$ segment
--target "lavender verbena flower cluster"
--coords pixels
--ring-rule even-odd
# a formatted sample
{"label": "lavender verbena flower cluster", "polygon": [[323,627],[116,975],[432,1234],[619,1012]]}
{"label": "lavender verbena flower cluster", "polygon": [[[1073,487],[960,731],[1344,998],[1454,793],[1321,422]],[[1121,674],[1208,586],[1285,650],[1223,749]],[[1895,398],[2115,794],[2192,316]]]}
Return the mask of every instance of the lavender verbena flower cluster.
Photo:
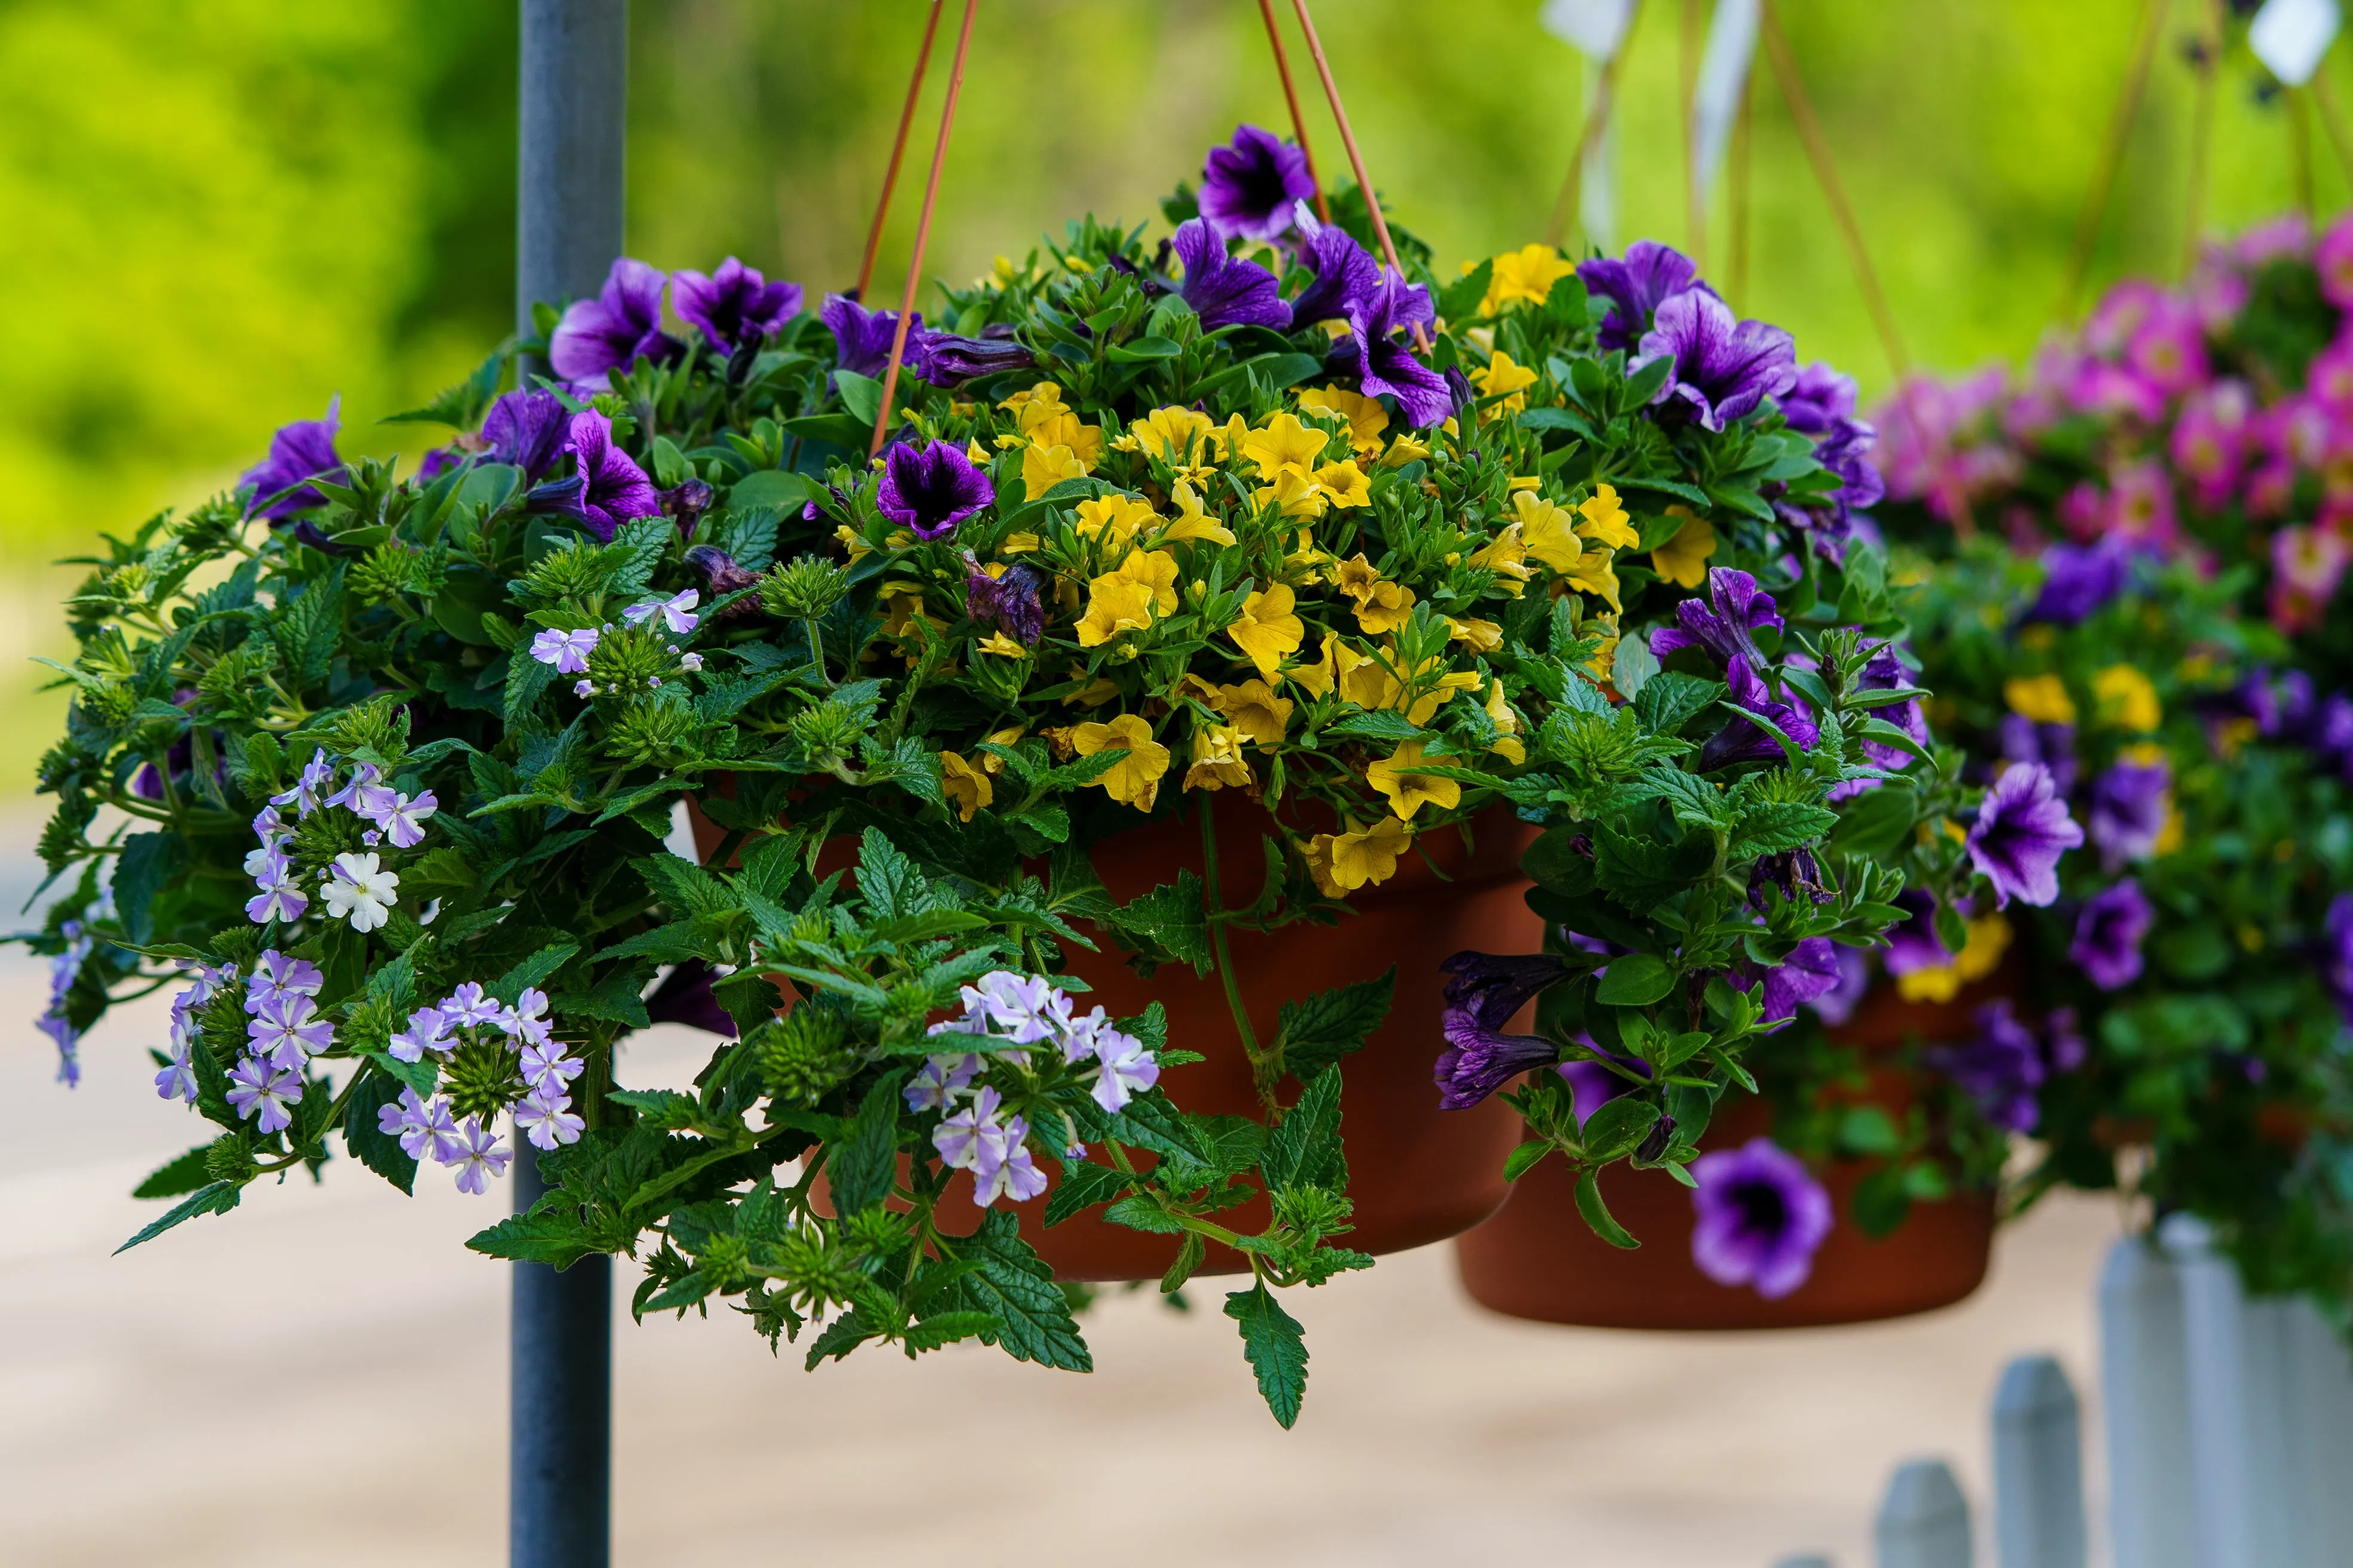
{"label": "lavender verbena flower cluster", "polygon": [[[412,1012],[404,1029],[391,1037],[388,1048],[394,1058],[417,1063],[428,1057],[446,1058],[463,1047],[490,1043],[494,1030],[500,1044],[517,1051],[525,1094],[512,1108],[513,1126],[537,1148],[550,1151],[580,1139],[585,1120],[572,1110],[570,1085],[585,1071],[585,1062],[553,1037],[544,993],[525,987],[512,1006],[502,1005],[479,984],[466,981],[438,1003]],[[427,1100],[406,1087],[397,1100],[379,1108],[379,1131],[397,1138],[410,1157],[457,1168],[457,1186],[465,1193],[481,1194],[489,1178],[502,1174],[511,1156],[477,1114],[458,1124],[450,1101],[440,1094]]]}
{"label": "lavender verbena flower cluster", "polygon": [[[944,1112],[932,1141],[946,1166],[973,1173],[976,1204],[986,1208],[1002,1196],[1023,1202],[1043,1194],[1048,1183],[1026,1147],[1031,1129],[1022,1115],[1007,1115],[999,1089],[976,1081],[993,1061],[1029,1070],[1031,1046],[1060,1047],[1061,1068],[1092,1075],[1092,1097],[1108,1114],[1120,1112],[1134,1094],[1156,1085],[1161,1068],[1144,1042],[1116,1028],[1100,1005],[1080,1016],[1069,994],[1042,978],[997,970],[960,991],[966,1013],[931,1026],[932,1037],[976,1037],[994,1043],[987,1052],[934,1055],[902,1092],[910,1110]],[[1062,1148],[1073,1157],[1083,1149],[1081,1139],[1066,1119]]]}
{"label": "lavender verbena flower cluster", "polygon": [[210,967],[195,961],[181,958],[175,966],[194,975],[194,981],[174,997],[171,1006],[170,1052],[153,1080],[159,1098],[185,1100],[193,1106],[197,1099],[198,1088],[191,1054],[202,1033],[198,1014],[223,988],[235,984],[239,973],[236,963]]}
{"label": "lavender verbena flower cluster", "polygon": [[257,923],[300,919],[308,910],[312,897],[296,875],[287,846],[294,834],[282,811],[290,806],[298,822],[319,810],[343,809],[371,825],[360,836],[370,852],[341,852],[320,876],[316,891],[330,916],[364,933],[383,927],[397,900],[398,875],[384,868],[375,848],[388,840],[395,848],[412,848],[423,841],[426,822],[438,810],[435,794],[428,789],[413,797],[385,784],[375,763],[358,760],[340,789],[327,793],[336,782],[337,764],[320,748],[291,787],[273,796],[252,822],[259,845],[245,858],[244,870],[254,880],[258,892],[245,905],[248,919]]}
{"label": "lavender verbena flower cluster", "polygon": [[96,945],[81,921],[68,921],[59,928],[67,944],[51,961],[49,1005],[37,1021],[37,1026],[54,1040],[59,1054],[57,1079],[71,1087],[78,1086],[81,1073],[78,1048],[79,1034],[69,1019],[67,999]]}
{"label": "lavender verbena flower cluster", "polygon": [[[606,635],[616,629],[609,621],[597,627],[544,628],[536,633],[528,651],[533,658],[561,675],[576,675],[574,693],[581,698],[617,693],[620,689],[610,682],[601,688],[589,676],[589,662]],[[663,599],[647,599],[622,610],[622,623],[632,627],[659,626],[674,637],[689,637],[699,626],[700,590],[690,588]],[[683,651],[676,642],[667,642],[663,651],[677,659],[681,669],[690,672],[700,671],[704,664],[700,652]],[[643,678],[649,689],[659,688],[662,678],[652,674]]]}

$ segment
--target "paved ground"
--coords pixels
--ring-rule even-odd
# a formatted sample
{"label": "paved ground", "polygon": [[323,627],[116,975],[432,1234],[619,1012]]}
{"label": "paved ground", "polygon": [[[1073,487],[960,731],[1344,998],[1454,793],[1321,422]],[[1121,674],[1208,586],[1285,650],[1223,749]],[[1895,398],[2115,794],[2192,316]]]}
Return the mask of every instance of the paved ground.
{"label": "paved ground", "polygon": [[[1444,1247],[1401,1257],[1299,1301],[1314,1362],[1301,1426],[1284,1435],[1258,1405],[1229,1324],[1211,1312],[1182,1317],[1141,1298],[1105,1301],[1087,1324],[1101,1371],[1091,1377],[1036,1371],[976,1347],[906,1363],[872,1353],[806,1375],[731,1318],[617,1327],[617,1561],[631,1568],[751,1563],[1022,1565],[1112,1549],[1124,1568],[1170,1564],[1525,1564],[1564,1568],[1757,1568],[1804,1548],[1862,1568],[1874,1496],[1894,1463],[1924,1453],[1950,1457],[1983,1509],[1986,1405],[2000,1363],[2022,1350],[2053,1350],[2084,1387],[2094,1361],[2090,1284],[2116,1217],[2095,1202],[2056,1205],[2003,1237],[1990,1285],[1964,1306],[1911,1322],[1758,1336],[1672,1337],[1543,1328],[1487,1317],[1461,1297]],[[0,965],[0,1091],[13,1107],[0,1164],[0,1559],[24,1565],[484,1567],[502,1562],[505,1272],[459,1246],[504,1201],[463,1198],[436,1172],[409,1201],[353,1164],[274,1191],[118,1258],[109,1250],[158,1210],[122,1195],[144,1172],[199,1139],[190,1113],[152,1099],[143,1047],[162,1032],[159,1005],[108,1021],[88,1044],[89,1079],[74,1093],[51,1084],[48,1046],[26,1023],[43,1001],[39,971],[13,950]],[[681,1081],[692,1072],[694,1037],[663,1030],[635,1048],[634,1082]]]}

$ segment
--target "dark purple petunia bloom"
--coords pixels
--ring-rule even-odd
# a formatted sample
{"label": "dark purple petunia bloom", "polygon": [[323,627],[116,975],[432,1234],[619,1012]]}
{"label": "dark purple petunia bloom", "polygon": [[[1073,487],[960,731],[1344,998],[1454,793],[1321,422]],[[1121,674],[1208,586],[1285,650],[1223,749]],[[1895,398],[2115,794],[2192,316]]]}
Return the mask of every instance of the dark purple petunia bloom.
{"label": "dark purple petunia bloom", "polygon": [[1353,353],[1361,393],[1366,396],[1391,395],[1411,428],[1427,428],[1441,423],[1454,412],[1455,396],[1447,378],[1416,358],[1409,342],[1396,335],[1435,321],[1427,288],[1406,283],[1386,271],[1349,317],[1351,335],[1334,346],[1335,357]]}
{"label": "dark purple petunia bloom", "polygon": [[1497,955],[1464,950],[1440,963],[1440,971],[1450,976],[1443,992],[1445,1006],[1466,1012],[1484,1027],[1502,1027],[1534,997],[1576,973],[1560,958],[1548,954]]}
{"label": "dark purple petunia bloom", "polygon": [[2146,764],[2120,761],[2094,780],[2088,816],[2091,840],[2100,849],[2104,865],[2111,870],[2126,862],[2148,859],[2165,828],[2169,806],[2170,771],[2168,762],[2159,758]]}
{"label": "dark purple petunia bloom", "polygon": [[517,468],[533,483],[541,479],[565,449],[572,417],[556,394],[543,389],[510,391],[497,399],[485,417],[481,430],[491,460]]}
{"label": "dark purple petunia bloom", "polygon": [[2154,922],[2155,910],[2134,879],[2127,877],[2089,900],[2080,913],[2068,956],[2101,990],[2115,991],[2138,978],[2145,968],[2141,946]]}
{"label": "dark purple petunia bloom", "polygon": [[784,281],[771,282],[731,255],[710,275],[683,268],[671,276],[671,300],[679,317],[697,328],[722,354],[732,354],[751,333],[771,338],[801,311],[804,295],[800,285]]}
{"label": "dark purple petunia bloom", "polygon": [[2322,975],[2348,1026],[2353,1026],[2353,894],[2338,894],[2333,900],[2327,913],[2322,951]]}
{"label": "dark purple petunia bloom", "polygon": [[2047,906],[2058,897],[2056,866],[2062,854],[2084,843],[2084,829],[2070,817],[2064,799],[2057,795],[2050,771],[2038,763],[2010,764],[1984,795],[1964,845],[1972,861],[1992,886],[1998,907],[2007,907],[2012,897],[2034,906]]}
{"label": "dark purple petunia bloom", "polygon": [[2013,763],[2040,763],[2052,773],[2055,791],[2063,796],[2071,795],[2076,779],[2078,763],[2074,748],[2075,728],[2070,724],[2033,721],[2019,713],[2007,713],[1999,723],[1997,736],[2003,758]]}
{"label": "dark purple petunia bloom", "polygon": [[1315,194],[1303,151],[1261,127],[1243,123],[1229,144],[1213,147],[1207,155],[1198,203],[1200,216],[1221,241],[1231,237],[1272,241],[1292,227],[1295,203]]}
{"label": "dark purple petunia bloom", "polygon": [[1696,1218],[1692,1237],[1693,1263],[1714,1280],[1727,1287],[1747,1284],[1767,1300],[1788,1296],[1809,1278],[1814,1255],[1833,1226],[1833,1210],[1829,1195],[1799,1159],[1761,1136],[1737,1149],[1714,1151],[1699,1157],[1688,1167],[1697,1184],[1692,1194]]}
{"label": "dark purple petunia bloom", "polygon": [[323,419],[290,422],[274,432],[266,458],[239,476],[238,489],[249,491],[247,516],[259,515],[274,524],[298,511],[325,504],[325,496],[303,481],[322,478],[336,482],[345,472],[333,443],[339,426],[340,395],[332,399]]}
{"label": "dark purple petunia bloom", "polygon": [[1696,267],[1689,258],[1666,245],[1642,239],[1630,246],[1624,258],[1597,258],[1579,263],[1576,270],[1590,294],[1609,298],[1613,307],[1597,329],[1597,344],[1604,353],[1633,349],[1651,327],[1653,313],[1662,301],[1693,288],[1707,289],[1697,278]]}
{"label": "dark purple petunia bloom", "polygon": [[1659,304],[1651,331],[1642,337],[1630,371],[1664,357],[1674,366],[1655,401],[1664,411],[1683,416],[1714,432],[1754,411],[1765,399],[1786,392],[1796,379],[1794,341],[1788,332],[1761,321],[1741,320],[1714,293],[1692,288]]}
{"label": "dark purple petunia bloom", "polygon": [[1227,255],[1223,243],[1202,219],[1194,218],[1177,226],[1173,247],[1184,268],[1181,294],[1207,331],[1232,325],[1259,325],[1281,329],[1292,323],[1292,307],[1280,297],[1278,279],[1271,272],[1251,261]]}
{"label": "dark purple petunia bloom", "polygon": [[659,492],[640,467],[612,440],[611,420],[591,408],[572,416],[566,449],[574,455],[580,484],[576,514],[600,541],[609,542],[627,521],[660,515]]}
{"label": "dark purple petunia bloom", "polygon": [[679,346],[661,331],[662,295],[666,276],[642,261],[623,258],[615,260],[598,296],[569,304],[549,342],[549,361],[556,374],[568,383],[604,389],[610,371],[628,368],[643,355],[666,355]]}
{"label": "dark purple petunia bloom", "polygon": [[[1917,683],[1890,642],[1875,651],[1858,674],[1856,688],[1862,690],[1892,690],[1915,687]],[[1874,715],[1894,726],[1925,749],[1930,741],[1930,732],[1919,699],[1913,699],[1892,707],[1877,710]],[[1911,754],[1893,746],[1867,740],[1861,742],[1863,754],[1874,765],[1893,771],[1906,768],[1913,760]]]}
{"label": "dark purple petunia bloom", "polygon": [[1337,225],[1321,225],[1309,218],[1305,256],[1315,275],[1314,280],[1293,303],[1293,327],[1307,327],[1326,320],[1347,317],[1363,306],[1381,279],[1381,268],[1369,252]]}
{"label": "dark purple petunia bloom", "polygon": [[1651,650],[1660,659],[1688,647],[1702,647],[1725,664],[1738,657],[1757,664],[1763,657],[1753,635],[1759,627],[1786,628],[1773,595],[1760,590],[1752,574],[1734,568],[1709,568],[1707,598],[1690,597],[1679,602],[1674,609],[1680,626],[1657,628],[1651,636]]}
{"label": "dark purple petunia bloom", "polygon": [[2046,572],[2043,586],[2022,619],[2027,623],[2046,623],[2070,626],[2077,625],[2113,601],[2124,587],[2129,562],[2126,552],[2105,542],[2086,548],[2058,543],[2044,551],[2042,561]]}
{"label": "dark purple petunia bloom", "polygon": [[[1773,700],[1764,682],[1755,675],[1746,657],[1736,655],[1728,666],[1729,701],[1736,707],[1772,723],[1801,749],[1813,747],[1820,740],[1820,728],[1801,703],[1794,705]],[[1702,773],[1748,762],[1780,763],[1786,756],[1772,734],[1747,719],[1735,718],[1703,743],[1696,764]]]}
{"label": "dark purple petunia bloom", "polygon": [[1569,1088],[1572,1115],[1580,1130],[1600,1107],[1638,1089],[1634,1079],[1648,1080],[1653,1076],[1650,1065],[1635,1057],[1601,1051],[1588,1037],[1577,1036],[1577,1043],[1598,1052],[1635,1076],[1633,1079],[1599,1060],[1581,1058],[1559,1063],[1556,1070]]}
{"label": "dark purple petunia bloom", "polygon": [[2265,738],[2298,738],[2309,723],[2316,706],[2316,689],[2307,672],[2293,668],[2275,679],[2266,671],[2257,671],[2247,678],[2238,691],[2241,703],[2249,716],[2255,720],[2258,732]]}
{"label": "dark purple petunia bloom", "polygon": [[967,551],[966,612],[976,625],[992,626],[1026,646],[1034,647],[1041,637],[1046,618],[1041,592],[1052,580],[1046,572],[1023,561],[1012,563],[999,576],[991,577]]}
{"label": "dark purple petunia bloom", "polygon": [[428,485],[459,466],[465,459],[466,454],[452,447],[447,446],[429,449],[421,458],[413,481],[419,485]]}
{"label": "dark purple petunia bloom", "polygon": [[675,966],[645,1001],[646,1013],[653,1023],[678,1023],[723,1036],[734,1037],[740,1032],[734,1020],[718,1003],[712,992],[713,973],[701,959],[690,959]]}
{"label": "dark purple petunia bloom", "polygon": [[928,329],[912,330],[906,355],[909,363],[924,382],[944,389],[953,389],[981,376],[1033,366],[1036,359],[1029,349],[1013,339],[1011,326],[998,324],[984,329],[984,335],[976,338]]}
{"label": "dark purple petunia bloom", "polygon": [[[829,294],[820,310],[820,321],[831,331],[837,342],[837,369],[878,379],[885,372],[897,322],[897,312],[889,310],[869,311],[854,299],[843,294]],[[910,321],[910,344],[923,329],[921,314],[917,313]]]}
{"label": "dark purple petunia bloom", "polygon": [[935,540],[952,533],[959,523],[993,501],[996,496],[988,476],[951,443],[934,440],[921,447],[906,442],[895,443],[887,453],[877,499],[878,510],[891,521],[908,528],[919,540]]}
{"label": "dark purple petunia bloom", "polygon": [[1852,511],[1873,506],[1886,495],[1883,478],[1868,456],[1876,445],[1876,429],[1868,422],[1842,419],[1816,442],[1815,458],[1840,479],[1842,487],[1836,496],[1838,519],[1844,521]]}
{"label": "dark purple petunia bloom", "polygon": [[[1783,963],[1762,972],[1764,1022],[1775,1023],[1793,1018],[1799,1005],[1810,1004],[1839,988],[1843,978],[1837,944],[1824,936],[1802,939]],[[1743,964],[1740,974],[1744,984],[1753,983],[1759,977]]]}
{"label": "dark purple petunia bloom", "polygon": [[1978,1035],[1963,1046],[1932,1047],[1924,1054],[1929,1065],[1948,1075],[1992,1124],[2020,1133],[2031,1131],[2040,1119],[2035,1092],[2047,1074],[2041,1047],[2032,1032],[2014,1016],[2010,1001],[2004,997],[1978,1009]]}
{"label": "dark purple petunia bloom", "polygon": [[1440,1109],[1466,1109],[1483,1100],[1520,1073],[1556,1063],[1560,1049],[1542,1037],[1504,1035],[1500,1029],[1535,995],[1574,973],[1558,958],[1549,955],[1495,955],[1461,951],[1441,963],[1440,969],[1449,975],[1441,1022],[1448,1046],[1434,1066],[1433,1078],[1440,1091]]}
{"label": "dark purple petunia bloom", "polygon": [[1857,383],[1825,363],[1815,361],[1798,372],[1790,388],[1776,399],[1789,428],[1816,437],[1831,436],[1841,424],[1852,421],[1856,403]]}
{"label": "dark purple petunia bloom", "polygon": [[[684,561],[704,574],[712,600],[715,602],[730,595],[757,585],[763,575],[740,564],[731,554],[712,544],[698,544],[685,551]],[[757,595],[749,595],[712,613],[720,619],[748,619],[761,613],[761,605]]]}

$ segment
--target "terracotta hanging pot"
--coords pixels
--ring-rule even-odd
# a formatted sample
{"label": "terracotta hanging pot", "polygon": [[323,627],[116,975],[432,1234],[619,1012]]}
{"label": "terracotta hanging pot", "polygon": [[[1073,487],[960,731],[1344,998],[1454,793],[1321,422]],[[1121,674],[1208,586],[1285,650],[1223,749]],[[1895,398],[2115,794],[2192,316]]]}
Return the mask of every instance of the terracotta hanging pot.
{"label": "terracotta hanging pot", "polygon": [[[1508,1206],[1455,1243],[1465,1289],[1482,1306],[1514,1317],[1580,1326],[1672,1330],[1738,1330],[1815,1326],[1895,1318],[1950,1305],[1971,1294],[1986,1278],[1995,1222],[1994,1194],[1967,1191],[1937,1203],[1913,1202],[1903,1223],[1889,1236],[1873,1238],[1852,1218],[1855,1190],[1883,1162],[1839,1158],[1814,1171],[1831,1197],[1835,1221],[1803,1285],[1778,1300],[1714,1281],[1694,1263],[1691,1244],[1696,1215],[1692,1191],[1663,1172],[1617,1165],[1602,1173],[1599,1186],[1611,1215],[1642,1244],[1632,1251],[1613,1247],[1593,1234],[1576,1207],[1570,1167],[1556,1157],[1541,1163],[1521,1179]],[[1886,1050],[1914,1035],[1928,1040],[1960,1037],[1977,1005],[2007,990],[2000,973],[1944,1005],[1906,1004],[1890,989],[1872,993],[1833,1038],[1871,1050]],[[1770,1131],[1770,1108],[1755,1097],[1726,1101],[1701,1142],[1704,1150],[1733,1148]],[[1856,1102],[1881,1105],[1900,1121],[1911,1108],[1911,1080],[1905,1073],[1882,1068]]]}
{"label": "terracotta hanging pot", "polygon": [[[1517,1116],[1498,1101],[1462,1111],[1440,1110],[1431,1072],[1441,1049],[1442,960],[1461,949],[1529,953],[1540,950],[1544,923],[1527,907],[1517,858],[1535,832],[1498,806],[1473,819],[1470,844],[1453,828],[1424,835],[1388,881],[1349,896],[1354,913],[1329,926],[1296,922],[1270,932],[1232,931],[1230,948],[1245,1011],[1261,1043],[1274,1037],[1281,1004],[1398,969],[1388,1020],[1343,1065],[1342,1123],[1355,1226],[1339,1244],[1372,1254],[1390,1253],[1455,1237],[1494,1213],[1509,1194],[1502,1165],[1518,1138]],[[1107,942],[1102,951],[1069,950],[1065,965],[1092,987],[1082,1005],[1102,1005],[1113,1017],[1139,1016],[1155,1000],[1165,1008],[1170,1047],[1200,1052],[1207,1059],[1166,1068],[1160,1085],[1187,1112],[1257,1116],[1261,1110],[1221,979],[1167,963],[1145,980]],[[1018,1206],[1025,1237],[1066,1281],[1159,1279],[1176,1258],[1178,1238],[1129,1229],[1085,1214],[1047,1228],[1044,1197]],[[1113,897],[1123,903],[1204,867],[1198,816],[1153,821],[1095,844],[1092,859]],[[1213,795],[1226,897],[1260,873],[1259,837],[1277,830],[1266,810],[1237,791]],[[978,1222],[966,1177],[959,1176],[940,1204],[939,1223],[953,1233]],[[1269,1218],[1261,1198],[1219,1214],[1218,1223],[1244,1235],[1263,1229]],[[1238,1273],[1249,1267],[1238,1253],[1212,1245],[1198,1273]],[[697,816],[698,844],[707,856],[722,836]],[[1041,1160],[1052,1181],[1060,1166]]]}

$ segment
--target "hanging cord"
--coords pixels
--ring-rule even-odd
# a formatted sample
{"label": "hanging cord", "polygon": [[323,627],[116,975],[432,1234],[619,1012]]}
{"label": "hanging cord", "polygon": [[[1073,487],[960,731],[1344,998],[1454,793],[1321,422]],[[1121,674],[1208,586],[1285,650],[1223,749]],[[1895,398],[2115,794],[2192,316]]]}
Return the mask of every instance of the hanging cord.
{"label": "hanging cord", "polygon": [[1639,16],[1641,0],[1634,0],[1616,53],[1604,61],[1598,74],[1593,102],[1588,106],[1569,167],[1551,212],[1546,230],[1546,244],[1558,250],[1581,223],[1582,182],[1585,164],[1599,143],[1614,105],[1616,89]]}
{"label": "hanging cord", "polygon": [[2125,87],[2114,110],[2076,230],[2055,316],[2063,323],[2073,321],[2130,130],[2144,97],[2159,37],[2167,0],[2147,0]]}
{"label": "hanging cord", "polygon": [[1753,205],[1753,130],[1755,98],[1754,71],[1743,82],[1742,94],[1731,140],[1728,203],[1730,293],[1736,309],[1746,310],[1748,300],[1750,247]]}
{"label": "hanging cord", "polygon": [[2180,268],[2180,276],[2186,279],[2195,268],[2203,225],[2203,215],[2217,89],[2224,37],[2223,0],[2208,0],[2206,28],[2198,41],[2197,68],[2189,162],[2184,239]]}
{"label": "hanging cord", "polygon": [[854,296],[862,302],[870,287],[889,207],[893,195],[928,59],[934,45],[944,0],[932,1],[864,251]]}
{"label": "hanging cord", "polygon": [[1328,202],[1313,153],[1303,115],[1271,0],[1258,0],[1274,62],[1293,122],[1295,139],[1314,190],[1313,201],[1320,221],[1327,225],[1332,221]]}
{"label": "hanging cord", "polygon": [[2342,169],[2353,181],[2353,138],[2348,138],[2348,128],[2324,63],[2311,79],[2309,85],[2322,126]]}
{"label": "hanging cord", "polygon": [[[1331,109],[1359,190],[1388,265],[1402,283],[1404,275],[1393,240],[1367,174],[1337,88],[1305,0],[1293,0],[1294,10]],[[1427,353],[1432,343],[1422,324],[1416,322],[1412,330],[1417,350]]]}
{"label": "hanging cord", "polygon": [[2290,141],[2292,182],[2297,208],[2308,216],[2315,211],[2314,174],[2311,139],[2310,117],[2306,89],[2289,87],[2284,92],[2287,124]]}
{"label": "hanging cord", "polygon": [[903,293],[870,446],[870,459],[879,455],[884,443],[917,295],[935,203],[968,52],[977,0],[965,0],[958,37],[942,107],[941,118]]}
{"label": "hanging cord", "polygon": [[1679,97],[1687,239],[1693,258],[1701,275],[1706,274],[1705,216],[1706,194],[1700,186],[1696,160],[1697,82],[1703,36],[1702,0],[1682,0],[1678,58]]}

